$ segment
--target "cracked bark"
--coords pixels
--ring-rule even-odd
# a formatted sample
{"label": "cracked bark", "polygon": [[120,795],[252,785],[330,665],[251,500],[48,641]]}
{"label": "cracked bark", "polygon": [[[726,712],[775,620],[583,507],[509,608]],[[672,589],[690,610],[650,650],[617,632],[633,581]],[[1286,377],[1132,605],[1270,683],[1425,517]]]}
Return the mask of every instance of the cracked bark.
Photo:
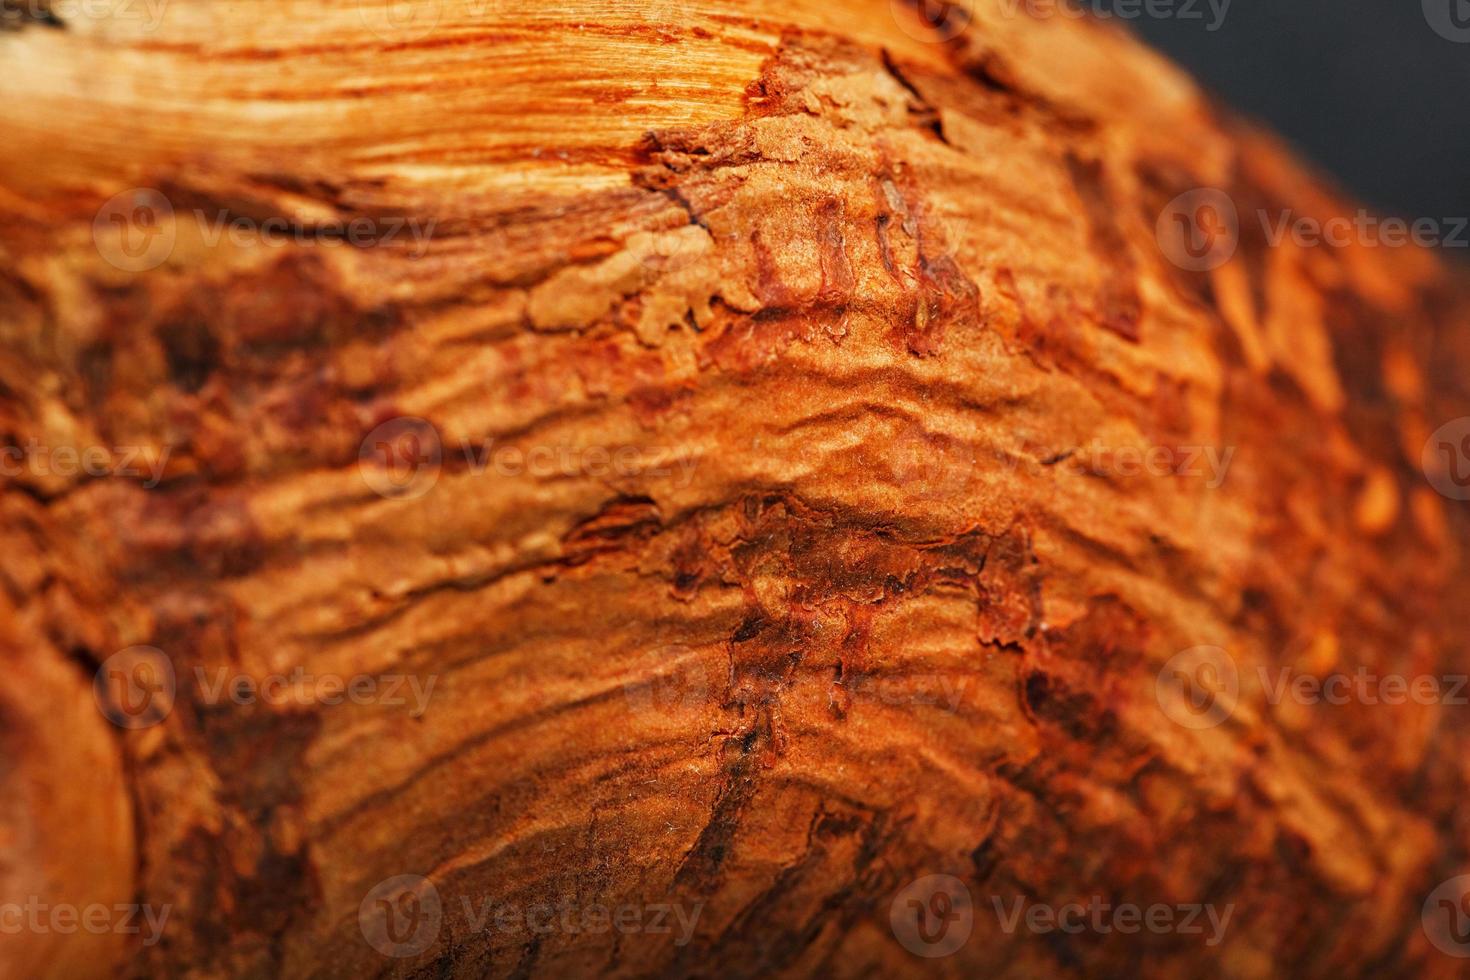
{"label": "cracked bark", "polygon": [[[1241,209],[1330,217],[1353,207],[1143,47],[1090,23],[1010,17],[988,3],[946,44],[885,2],[421,7],[437,20],[388,23],[373,0],[294,11],[203,0],[172,6],[153,30],[123,16],[0,33],[0,419],[8,446],[140,448],[162,477],[61,475],[30,464],[0,478],[1,894],[170,907],[160,943],[125,934],[3,933],[0,976],[704,975],[1452,975],[1420,929],[1420,904],[1438,882],[1465,871],[1466,709],[1269,704],[1260,672],[1448,674],[1464,671],[1464,508],[1433,493],[1417,467],[1428,432],[1467,411],[1464,279],[1418,249],[1275,247],[1246,219],[1235,259],[1208,274],[1183,271],[1160,255],[1153,228],[1167,201],[1197,186],[1224,188]],[[1231,903],[1231,927],[1218,947],[1188,935],[1004,932],[990,901],[1066,902]],[[397,704],[231,703],[200,678],[314,675],[435,678],[432,702],[419,718]],[[952,958],[919,961],[889,933],[889,901],[912,879],[941,872],[964,880],[976,903],[974,935]],[[1203,643],[1227,648],[1241,670],[1241,705],[1224,725],[1187,730],[1160,713],[1154,678],[1172,655]],[[143,643],[164,652],[179,680],[171,712],[148,728],[117,729],[93,703],[93,674],[113,653]],[[470,912],[558,905],[702,904],[694,937],[485,925]],[[380,880],[426,875],[444,905],[435,941],[416,956],[386,958],[365,940],[359,907]],[[172,205],[173,250],[155,269],[119,269],[93,219],[115,193],[153,187]],[[407,415],[442,451],[420,496],[380,497],[360,448],[377,425]],[[1235,450],[1226,480],[1120,474],[1093,446],[1161,446],[1179,469],[1195,446]],[[359,248],[336,240],[352,220],[433,228],[421,251],[400,235]],[[209,239],[221,216],[305,231],[293,241]],[[550,472],[504,472],[504,450],[551,452]]]}

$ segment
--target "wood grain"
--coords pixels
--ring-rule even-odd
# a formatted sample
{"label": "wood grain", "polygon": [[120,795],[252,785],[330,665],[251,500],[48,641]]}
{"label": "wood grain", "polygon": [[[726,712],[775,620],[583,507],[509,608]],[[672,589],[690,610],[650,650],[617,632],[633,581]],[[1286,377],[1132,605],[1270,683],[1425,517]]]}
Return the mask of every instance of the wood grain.
{"label": "wood grain", "polygon": [[[1431,431],[1467,414],[1465,277],[1423,249],[1271,247],[1254,214],[1347,215],[1355,206],[1128,36],[1084,20],[1020,16],[984,1],[951,39],[888,0],[521,4],[329,2],[173,0],[155,21],[123,11],[0,32],[0,427],[30,462],[1,479],[0,894],[169,907],[162,938],[21,931],[0,976],[821,975],[1451,976],[1457,968],[1421,931],[1421,903],[1465,866],[1466,708],[1270,703],[1264,681],[1278,670],[1447,676],[1465,671],[1464,505],[1434,492],[1419,463]],[[992,901],[1083,902],[1229,904],[1226,935],[1005,932]],[[889,928],[893,896],[928,874],[955,875],[974,897],[974,934],[952,957],[916,958]],[[1196,188],[1220,188],[1243,215],[1235,257],[1202,273],[1171,263],[1155,233],[1170,201]],[[1239,704],[1222,724],[1191,729],[1160,710],[1158,674],[1179,653],[1206,644],[1226,650],[1240,676]],[[136,644],[160,650],[178,684],[168,716],[143,728],[115,726],[99,667]],[[374,886],[403,874],[427,878],[443,906],[430,945],[413,956],[384,956],[369,937]],[[691,936],[559,923],[542,931],[523,914],[535,906],[698,910]],[[150,269],[120,250],[111,216],[163,200],[145,231],[170,245]],[[331,705],[301,677],[432,682],[422,713],[407,687]],[[106,448],[109,474],[41,472],[36,447]],[[293,676],[292,696],[231,700],[215,678]],[[391,482],[372,435],[424,464]],[[1123,448],[1158,449],[1164,473],[1122,472]],[[1230,453],[1215,482],[1203,452]]]}

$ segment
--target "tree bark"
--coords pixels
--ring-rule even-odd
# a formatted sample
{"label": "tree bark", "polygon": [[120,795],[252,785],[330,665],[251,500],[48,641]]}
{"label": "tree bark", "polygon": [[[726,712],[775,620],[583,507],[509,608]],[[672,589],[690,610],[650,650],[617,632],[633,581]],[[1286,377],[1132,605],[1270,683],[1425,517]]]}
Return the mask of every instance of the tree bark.
{"label": "tree bark", "polygon": [[[884,0],[513,4],[482,1],[194,3],[17,13],[0,45],[0,424],[10,453],[0,487],[0,896],[18,905],[140,905],[168,916],[160,929],[0,930],[0,976],[720,975],[1179,976],[1453,975],[1421,912],[1436,887],[1466,867],[1467,709],[1445,696],[1393,705],[1272,697],[1277,678],[1463,674],[1466,511],[1422,452],[1439,426],[1468,414],[1465,280],[1424,249],[1272,243],[1264,216],[1347,217],[1353,205],[1123,32],[997,0],[939,15]],[[1006,928],[1011,909],[1092,902],[1231,910],[1219,942],[1186,929]],[[1171,238],[1171,214],[1204,187],[1238,211],[1228,261]],[[962,883],[952,925],[912,919],[944,912],[928,875]]]}

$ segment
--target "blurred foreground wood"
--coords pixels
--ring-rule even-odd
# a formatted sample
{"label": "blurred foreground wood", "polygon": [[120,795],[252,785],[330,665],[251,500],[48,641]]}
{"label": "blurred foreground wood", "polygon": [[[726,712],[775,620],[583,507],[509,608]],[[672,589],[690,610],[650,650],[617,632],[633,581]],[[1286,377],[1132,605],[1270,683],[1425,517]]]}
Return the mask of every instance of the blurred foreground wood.
{"label": "blurred foreground wood", "polygon": [[[997,2],[921,15],[887,0],[519,4],[176,0],[87,15],[12,5],[0,57],[0,425],[7,448],[0,507],[0,904],[141,906],[166,915],[159,932],[0,925],[0,976],[1149,976],[1451,975],[1457,966],[1421,929],[1421,908],[1438,883],[1467,871],[1467,713],[1454,703],[1304,704],[1268,696],[1279,674],[1451,676],[1465,672],[1465,504],[1434,491],[1420,458],[1433,430],[1467,413],[1466,288],[1421,248],[1270,246],[1258,214],[1345,215],[1354,210],[1269,140],[1219,111],[1177,70],[1118,32]],[[1223,933],[1006,930],[999,904],[1090,902],[1230,907]],[[968,920],[908,922],[911,882],[953,875],[971,898]],[[1228,199],[1239,234],[1170,237],[1175,223]],[[965,913],[919,893],[919,911]]]}

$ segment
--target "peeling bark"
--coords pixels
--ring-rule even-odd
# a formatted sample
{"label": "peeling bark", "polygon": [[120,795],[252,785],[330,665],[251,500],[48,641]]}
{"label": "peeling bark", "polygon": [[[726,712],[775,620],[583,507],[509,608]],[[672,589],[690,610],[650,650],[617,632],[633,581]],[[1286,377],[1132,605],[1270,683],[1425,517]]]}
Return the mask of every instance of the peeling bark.
{"label": "peeling bark", "polygon": [[[1276,672],[1450,677],[1465,670],[1465,505],[1434,492],[1420,465],[1431,431],[1469,413],[1465,278],[1422,249],[1271,245],[1255,214],[1344,215],[1353,206],[1127,36],[1086,21],[1015,16],[987,1],[947,40],[907,8],[880,1],[525,5],[419,1],[405,21],[384,2],[246,5],[194,0],[152,22],[122,14],[0,34],[0,430],[25,459],[0,476],[0,896],[168,909],[159,941],[118,931],[1,933],[0,976],[718,975],[1197,976],[1453,975],[1457,966],[1420,927],[1425,898],[1466,867],[1467,709],[1450,703],[1307,705],[1267,697]],[[1219,944],[1185,933],[1006,930],[996,904],[1088,902],[1229,906]],[[934,873],[959,879],[973,901],[973,934],[950,957],[918,958],[889,926],[896,895]],[[1156,230],[1171,201],[1199,187],[1223,190],[1242,216],[1234,258],[1199,273],[1168,261]],[[1238,672],[1239,702],[1214,724],[1177,724],[1161,700],[1159,675],[1183,650],[1218,646]],[[586,919],[595,910],[637,909],[638,930]],[[1128,473],[1119,456],[1148,449],[1161,472]],[[105,449],[96,473],[56,455]],[[360,698],[319,686],[360,678]]]}

